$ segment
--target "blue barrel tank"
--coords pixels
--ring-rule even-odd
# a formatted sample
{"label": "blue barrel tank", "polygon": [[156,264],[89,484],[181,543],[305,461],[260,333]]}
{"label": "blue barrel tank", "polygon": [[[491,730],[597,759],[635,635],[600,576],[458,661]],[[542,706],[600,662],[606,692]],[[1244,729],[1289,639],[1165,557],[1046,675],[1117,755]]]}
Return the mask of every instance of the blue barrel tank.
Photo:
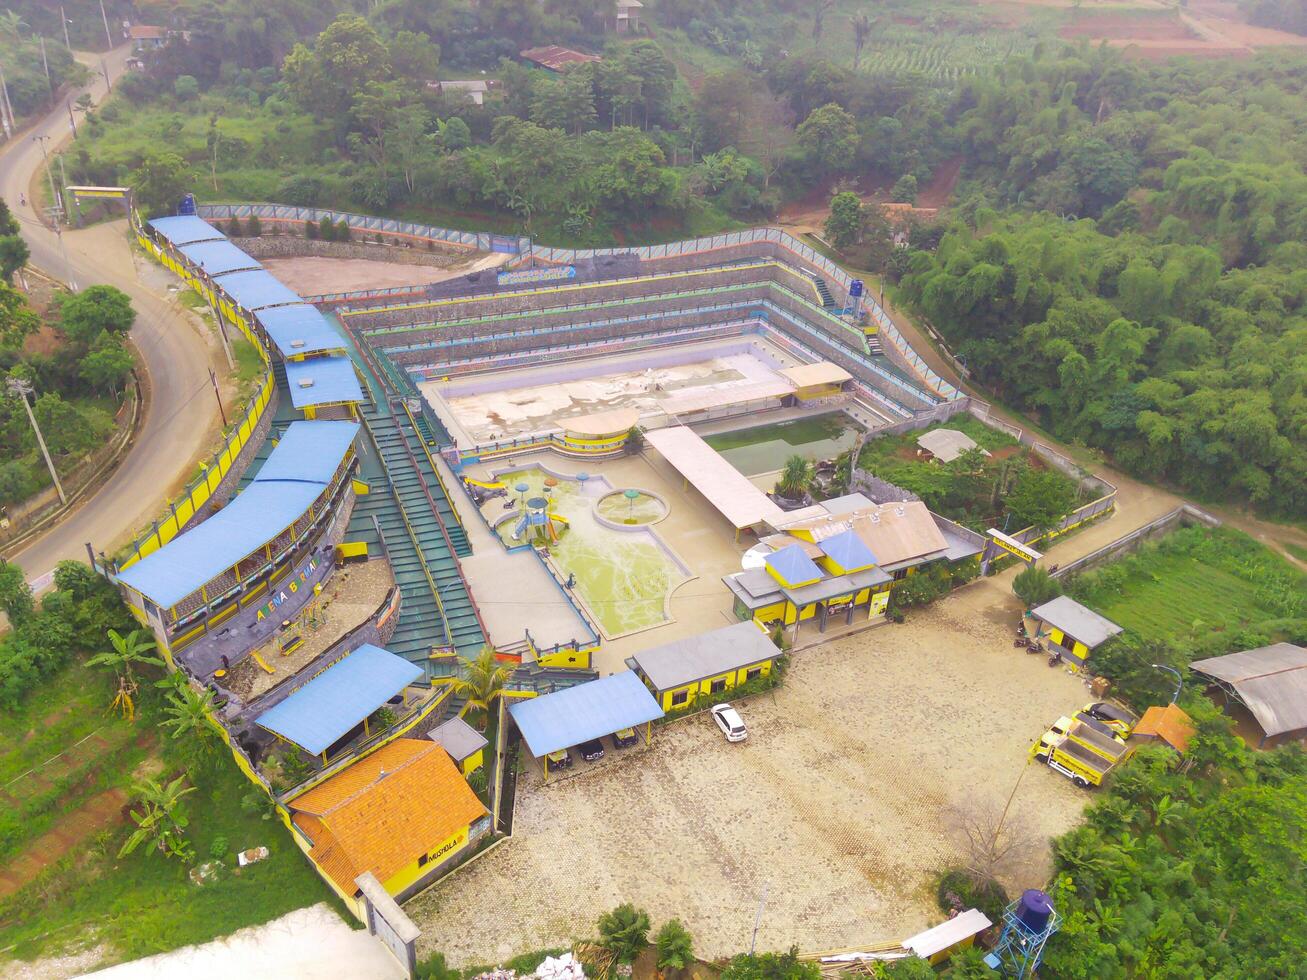
{"label": "blue barrel tank", "polygon": [[1043,891],[1036,889],[1030,889],[1023,892],[1017,904],[1015,915],[1025,928],[1037,934],[1045,930],[1054,912],[1050,897]]}

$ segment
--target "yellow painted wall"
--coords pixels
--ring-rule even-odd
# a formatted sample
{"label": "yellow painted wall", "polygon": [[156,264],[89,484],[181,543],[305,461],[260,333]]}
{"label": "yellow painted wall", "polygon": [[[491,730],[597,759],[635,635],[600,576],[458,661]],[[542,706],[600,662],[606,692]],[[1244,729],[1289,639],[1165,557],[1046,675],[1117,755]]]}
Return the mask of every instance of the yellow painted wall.
{"label": "yellow painted wall", "polygon": [[341,558],[362,557],[366,557],[369,553],[368,543],[364,541],[358,541],[356,542],[342,542],[337,547],[338,554]]}
{"label": "yellow painted wall", "polygon": [[536,662],[545,667],[584,669],[591,669],[592,650],[588,649],[578,650],[574,648],[562,648],[558,652],[541,655],[537,653]]}
{"label": "yellow painted wall", "polygon": [[753,617],[756,621],[763,623],[778,620],[784,618],[788,603],[782,601],[759,609],[754,612]]}
{"label": "yellow painted wall", "polygon": [[[664,710],[672,710],[678,707],[684,707],[696,694],[711,695],[713,684],[719,681],[725,681],[727,691],[745,682],[749,671],[761,667],[762,677],[770,674],[773,661],[769,660],[758,664],[751,664],[737,670],[661,692],[661,703]],[[680,693],[688,694],[687,700],[679,704],[674,704],[673,699]]]}
{"label": "yellow painted wall", "polygon": [[480,768],[484,762],[484,749],[479,749],[474,753],[462,762],[460,767],[463,774],[468,775]]}
{"label": "yellow painted wall", "polygon": [[382,883],[387,892],[395,896],[416,882],[423,876],[454,856],[467,846],[470,833],[470,826],[465,826],[448,838],[428,850],[425,855],[429,859],[423,864],[419,866],[419,859],[424,855],[418,854],[411,863]]}

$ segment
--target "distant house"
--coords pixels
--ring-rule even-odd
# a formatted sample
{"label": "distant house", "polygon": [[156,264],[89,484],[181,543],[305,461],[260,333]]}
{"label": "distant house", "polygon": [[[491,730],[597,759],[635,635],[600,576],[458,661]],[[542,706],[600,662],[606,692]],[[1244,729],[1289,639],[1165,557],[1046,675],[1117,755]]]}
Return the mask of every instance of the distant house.
{"label": "distant house", "polygon": [[1087,659],[1093,650],[1123,631],[1121,627],[1077,602],[1069,596],[1060,596],[1031,610],[1030,615],[1037,625],[1037,635],[1043,639],[1068,662],[1078,667]]}
{"label": "distant house", "polygon": [[445,80],[427,81],[426,87],[441,96],[448,96],[460,94],[466,95],[472,103],[478,106],[483,105],[486,97],[496,86],[497,80],[483,79],[473,80]]}
{"label": "distant house", "polygon": [[637,33],[640,28],[640,12],[644,5],[640,0],[615,0],[615,29],[617,33]]}
{"label": "distant house", "polygon": [[956,459],[965,452],[977,448],[977,443],[963,432],[946,428],[939,428],[924,433],[916,440],[918,446],[940,462],[947,463]]}
{"label": "distant house", "polygon": [[127,40],[131,41],[135,52],[156,50],[164,47],[171,38],[178,37],[189,42],[190,31],[179,30],[153,25],[138,25],[126,25],[124,35]]}
{"label": "distant house", "polygon": [[602,60],[599,56],[587,54],[556,45],[551,45],[522,50],[519,57],[548,70],[560,73],[573,65],[597,62]]}

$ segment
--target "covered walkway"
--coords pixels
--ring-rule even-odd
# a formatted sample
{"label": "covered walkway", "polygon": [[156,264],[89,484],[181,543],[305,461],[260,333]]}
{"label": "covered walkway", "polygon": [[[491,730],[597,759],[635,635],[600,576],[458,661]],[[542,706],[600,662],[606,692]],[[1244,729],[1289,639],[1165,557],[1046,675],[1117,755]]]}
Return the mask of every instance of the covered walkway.
{"label": "covered walkway", "polygon": [[595,739],[651,722],[665,716],[653,696],[634,672],[625,671],[559,691],[511,704],[509,711],[533,757],[539,759]]}
{"label": "covered walkway", "polygon": [[785,512],[691,429],[682,426],[647,431],[645,439],[684,479],[687,486],[693,485],[738,532],[764,523],[776,526],[785,520]]}

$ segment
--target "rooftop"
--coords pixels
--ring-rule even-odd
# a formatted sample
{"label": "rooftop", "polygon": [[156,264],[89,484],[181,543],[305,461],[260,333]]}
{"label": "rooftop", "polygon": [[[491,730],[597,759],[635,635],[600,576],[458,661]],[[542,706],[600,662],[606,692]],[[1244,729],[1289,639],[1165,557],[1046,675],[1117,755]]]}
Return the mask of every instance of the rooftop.
{"label": "rooftop", "polygon": [[646,432],[645,441],[654,448],[737,529],[747,528],[763,522],[775,524],[784,519],[784,511],[705,442],[697,433],[684,426],[673,426]]}
{"label": "rooftop", "polygon": [[285,368],[292,404],[296,409],[331,404],[363,401],[363,393],[351,359],[346,355],[319,357],[307,360],[286,362]]}
{"label": "rooftop", "polygon": [[1060,596],[1033,609],[1031,615],[1060,630],[1092,649],[1122,632],[1123,628],[1084,606],[1068,596]]}
{"label": "rooftop", "polygon": [[586,54],[578,51],[557,45],[549,45],[522,50],[519,55],[524,59],[535,63],[554,71],[561,71],[573,64],[602,61],[599,56]]}
{"label": "rooftop", "polygon": [[209,276],[217,276],[237,271],[251,270],[261,268],[260,263],[242,250],[224,238],[181,246],[178,250]]}
{"label": "rooftop", "polygon": [[698,635],[684,638],[635,654],[631,658],[656,690],[664,691],[773,659],[780,653],[769,638],[750,620]]}
{"label": "rooftop", "polygon": [[204,220],[192,215],[168,216],[150,220],[147,225],[173,246],[178,247],[199,242],[219,240],[225,240],[224,234]]}
{"label": "rooftop", "polygon": [[664,713],[640,679],[632,671],[624,671],[559,691],[511,704],[509,710],[531,753],[536,758],[663,717]]}
{"label": "rooftop", "polygon": [[456,762],[460,762],[486,747],[489,743],[485,736],[476,730],[460,717],[455,717],[441,724],[428,734],[429,738],[443,747]]}
{"label": "rooftop", "polygon": [[857,534],[851,529],[824,540],[819,545],[825,555],[845,570],[851,570],[863,568],[876,564],[876,557]]}
{"label": "rooftop", "polygon": [[302,303],[262,309],[253,315],[285,359],[346,348],[345,341],[324,315],[311,305]]}
{"label": "rooftop", "polygon": [[272,540],[304,514],[323,491],[351,447],[359,426],[351,422],[294,422],[256,476],[253,482],[210,518],[177,536],[163,547],[119,571],[120,580],[166,610]]}
{"label": "rooftop", "polygon": [[639,422],[639,410],[628,408],[619,408],[576,417],[564,420],[561,424],[566,431],[580,436],[601,437],[627,432]]}
{"label": "rooftop", "polygon": [[289,803],[295,824],[312,840],[311,859],[349,896],[358,892],[355,879],[368,870],[384,883],[422,854],[430,851],[482,817],[487,812],[447,754],[431,741],[399,738],[349,766]]}
{"label": "rooftop", "polygon": [[370,644],[364,644],[309,681],[276,706],[254,719],[258,725],[299,746],[312,755],[321,754],[403,689],[423,676],[423,669],[396,655]]}
{"label": "rooftop", "polygon": [[778,373],[789,380],[795,388],[803,388],[818,385],[841,384],[852,379],[852,375],[842,367],[829,362],[820,361],[780,370]]}
{"label": "rooftop", "polygon": [[1307,649],[1287,642],[1190,663],[1190,669],[1228,685],[1253,715],[1267,736],[1307,728]]}
{"label": "rooftop", "polygon": [[862,508],[837,514],[782,521],[779,527],[789,533],[803,533],[820,542],[852,529],[876,557],[881,568],[892,568],[907,562],[943,556],[950,546],[926,505],[919,501],[904,501]]}
{"label": "rooftop", "polygon": [[977,448],[977,443],[963,432],[946,428],[941,428],[926,432],[917,438],[917,444],[943,463],[951,462],[970,449]]}
{"label": "rooftop", "polygon": [[785,584],[795,586],[812,583],[824,577],[822,570],[810,559],[801,546],[796,543],[783,548],[768,555],[764,559],[768,569]]}
{"label": "rooftop", "polygon": [[216,284],[221,287],[231,300],[246,310],[253,311],[272,306],[302,303],[301,297],[282,283],[266,270],[260,268],[255,270],[228,273],[217,278]]}
{"label": "rooftop", "polygon": [[1183,710],[1173,703],[1165,707],[1153,706],[1148,708],[1133,730],[1133,735],[1158,737],[1183,754],[1186,749],[1189,741],[1196,732],[1191,719]]}

